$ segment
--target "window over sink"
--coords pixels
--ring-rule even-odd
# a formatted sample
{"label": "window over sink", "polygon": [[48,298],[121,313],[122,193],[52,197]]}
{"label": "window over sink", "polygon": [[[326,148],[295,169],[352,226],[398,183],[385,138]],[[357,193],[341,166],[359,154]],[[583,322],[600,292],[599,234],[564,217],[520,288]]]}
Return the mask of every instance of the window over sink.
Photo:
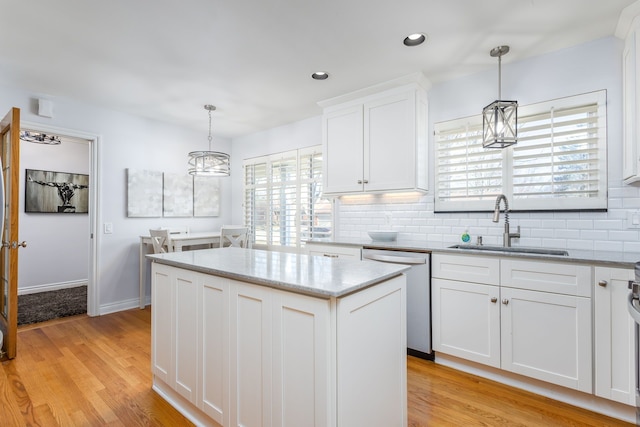
{"label": "window over sink", "polygon": [[244,176],[244,209],[245,223],[250,229],[253,241],[253,247],[264,248],[277,247],[282,250],[286,248],[293,250],[302,246],[303,241],[313,238],[330,237],[332,233],[333,203],[323,196],[322,179],[322,167],[323,157],[321,145],[307,148],[243,160]]}
{"label": "window over sink", "polygon": [[462,211],[486,211],[493,210],[496,197],[500,194],[505,194],[510,202],[511,209],[517,211],[564,210],[605,210],[607,206],[607,171],[606,90],[598,91],[519,107],[518,130],[518,144],[504,149],[483,149],[482,144],[482,115],[435,123],[435,212]]}

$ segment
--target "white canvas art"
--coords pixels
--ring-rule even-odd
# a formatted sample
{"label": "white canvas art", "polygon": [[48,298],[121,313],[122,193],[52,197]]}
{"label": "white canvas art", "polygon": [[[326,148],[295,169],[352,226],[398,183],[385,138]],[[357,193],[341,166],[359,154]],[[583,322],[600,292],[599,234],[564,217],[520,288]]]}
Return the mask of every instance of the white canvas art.
{"label": "white canvas art", "polygon": [[163,203],[163,217],[193,217],[194,205],[193,177],[189,175],[164,173]]}
{"label": "white canvas art", "polygon": [[219,178],[213,177],[194,176],[194,216],[199,217],[215,217],[219,216],[220,206],[220,185]]}
{"label": "white canvas art", "polygon": [[162,217],[163,188],[163,172],[145,170],[127,169],[127,217]]}

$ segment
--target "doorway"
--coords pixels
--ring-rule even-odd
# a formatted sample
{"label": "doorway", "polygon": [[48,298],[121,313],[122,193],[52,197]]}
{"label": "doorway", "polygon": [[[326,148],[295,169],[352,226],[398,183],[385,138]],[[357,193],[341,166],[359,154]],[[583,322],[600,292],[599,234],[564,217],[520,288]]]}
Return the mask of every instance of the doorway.
{"label": "doorway", "polygon": [[[68,288],[81,285],[86,275],[87,315],[92,316],[99,315],[99,301],[97,289],[97,225],[98,199],[99,187],[98,175],[99,136],[81,131],[54,127],[22,121],[21,130],[57,136],[62,144],[54,146],[21,141],[21,172],[23,180],[20,185],[26,185],[26,169],[32,169],[56,172],[88,175],[88,213],[25,213],[25,205],[21,206],[21,215],[29,215],[28,220],[20,220],[19,227],[29,246],[26,224],[37,221],[36,233],[48,230],[57,231],[57,237],[47,240],[46,248],[31,246],[31,252],[23,251],[19,260],[19,276],[25,285],[18,289],[19,294]],[[31,277],[25,277],[24,272],[39,264],[41,259],[44,265],[55,266],[53,276],[46,278],[35,276],[36,272],[31,272]],[[64,234],[65,224],[67,229],[70,234]],[[38,153],[35,160],[26,156],[33,156]],[[33,223],[30,229],[33,236]]]}

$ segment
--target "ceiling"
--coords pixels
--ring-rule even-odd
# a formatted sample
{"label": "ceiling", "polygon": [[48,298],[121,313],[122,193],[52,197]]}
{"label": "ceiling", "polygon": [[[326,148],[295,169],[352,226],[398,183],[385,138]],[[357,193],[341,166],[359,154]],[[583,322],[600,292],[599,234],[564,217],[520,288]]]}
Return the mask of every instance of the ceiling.
{"label": "ceiling", "polygon": [[[232,138],[321,114],[317,102],[422,70],[432,84],[496,67],[498,61],[488,53],[495,46],[509,44],[512,51],[502,59],[504,64],[614,34],[621,11],[635,0],[327,0],[321,1],[299,0],[119,0],[99,1],[75,0],[3,0],[0,22],[0,78],[3,85],[17,86],[49,99],[66,98],[207,131],[208,117],[203,104],[214,104],[213,135]],[[403,46],[403,38],[414,31],[428,34],[428,42],[416,47]],[[330,72],[330,78],[322,81],[311,80],[310,73],[320,70]]]}

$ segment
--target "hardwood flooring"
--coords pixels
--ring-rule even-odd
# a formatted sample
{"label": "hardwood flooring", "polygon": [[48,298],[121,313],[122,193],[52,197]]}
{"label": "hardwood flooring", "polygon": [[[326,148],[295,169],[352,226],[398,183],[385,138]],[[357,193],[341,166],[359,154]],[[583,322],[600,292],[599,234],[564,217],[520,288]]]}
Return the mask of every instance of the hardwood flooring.
{"label": "hardwood flooring", "polygon": [[[3,363],[0,372],[0,427],[35,426],[192,426],[189,422],[151,390],[150,353],[150,309],[135,309],[98,317],[80,316],[18,328],[18,358]],[[409,426],[627,426],[631,425],[542,397],[419,359],[408,357]],[[352,427],[378,427],[374,426],[347,426]]]}

